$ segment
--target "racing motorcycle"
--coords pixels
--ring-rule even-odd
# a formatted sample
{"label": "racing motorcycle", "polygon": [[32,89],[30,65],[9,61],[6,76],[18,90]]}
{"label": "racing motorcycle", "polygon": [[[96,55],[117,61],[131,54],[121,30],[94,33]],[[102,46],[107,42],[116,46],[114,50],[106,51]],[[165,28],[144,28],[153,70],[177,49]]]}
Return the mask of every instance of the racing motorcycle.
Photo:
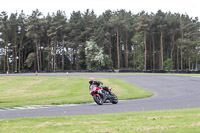
{"label": "racing motorcycle", "polygon": [[111,88],[110,87],[108,88],[110,91],[110,93],[104,90],[103,87],[97,87],[95,86],[90,92],[90,93],[93,97],[94,101],[99,105],[103,105],[103,103],[109,103],[116,104],[118,103],[118,99],[116,95],[115,94],[111,92]]}

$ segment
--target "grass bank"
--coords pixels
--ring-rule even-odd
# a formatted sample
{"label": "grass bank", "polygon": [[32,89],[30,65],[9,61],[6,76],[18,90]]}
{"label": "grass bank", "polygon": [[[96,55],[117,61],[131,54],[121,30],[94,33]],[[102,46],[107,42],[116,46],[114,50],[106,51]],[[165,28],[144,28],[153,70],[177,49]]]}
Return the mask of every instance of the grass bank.
{"label": "grass bank", "polygon": [[123,133],[133,133],[131,132],[138,133],[144,132],[153,133],[190,133],[188,132],[196,133],[200,133],[200,108],[195,109],[172,110],[162,111],[137,112],[127,113],[106,114],[96,115],[75,116],[59,117],[37,118],[8,119],[6,120],[0,120],[0,128],[2,132],[10,133],[14,131],[15,133],[30,132],[30,133],[35,132],[39,132],[44,133],[42,132],[54,133],[69,132],[86,133],[90,132]]}
{"label": "grass bank", "polygon": [[[70,77],[56,77],[24,76],[4,76],[0,78],[0,108],[4,108],[17,107],[32,105],[38,105],[59,104],[63,104],[82,103],[93,102],[93,98],[89,95],[88,82],[88,78]],[[116,78],[96,78],[101,81],[107,86],[111,86],[113,88],[113,92],[121,99],[131,99],[142,98],[147,97],[153,94],[147,91],[146,91],[126,82]]]}
{"label": "grass bank", "polygon": [[200,75],[200,74],[187,74],[173,73],[118,73],[115,75],[154,75],[167,76],[186,76],[195,77],[199,77]]}

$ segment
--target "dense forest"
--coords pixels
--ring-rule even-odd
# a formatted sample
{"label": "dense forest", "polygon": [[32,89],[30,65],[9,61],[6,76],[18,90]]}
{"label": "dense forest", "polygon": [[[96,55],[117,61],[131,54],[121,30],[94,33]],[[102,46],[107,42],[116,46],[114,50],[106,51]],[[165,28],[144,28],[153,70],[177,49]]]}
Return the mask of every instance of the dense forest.
{"label": "dense forest", "polygon": [[25,12],[8,14],[4,11],[0,13],[0,72],[4,72],[9,71],[13,72],[36,71],[50,71],[73,70],[94,70],[117,69],[150,70],[197,70],[200,63],[200,23],[197,17],[193,18],[186,14],[157,11],[157,13],[148,13],[144,11],[134,14],[130,11],[122,10],[113,11],[107,10],[97,17],[94,11],[89,9],[82,13],[80,11],[72,12],[69,18],[67,18],[65,12],[59,10],[51,15],[49,14],[45,16],[38,10],[32,11],[32,15],[26,15]]}

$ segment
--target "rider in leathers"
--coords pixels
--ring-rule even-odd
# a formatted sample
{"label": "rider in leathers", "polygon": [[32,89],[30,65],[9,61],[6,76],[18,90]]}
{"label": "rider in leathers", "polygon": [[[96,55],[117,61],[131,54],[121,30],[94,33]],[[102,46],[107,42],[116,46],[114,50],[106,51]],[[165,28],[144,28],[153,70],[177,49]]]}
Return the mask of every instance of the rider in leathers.
{"label": "rider in leathers", "polygon": [[[90,84],[89,87],[90,92],[94,87],[100,87],[104,88],[102,89],[106,91],[110,94],[111,94],[111,92],[109,88],[110,87],[102,87],[103,84],[103,83],[99,81],[95,81],[94,78],[90,78],[89,83]],[[106,96],[103,97],[105,98],[104,100],[105,102]]]}

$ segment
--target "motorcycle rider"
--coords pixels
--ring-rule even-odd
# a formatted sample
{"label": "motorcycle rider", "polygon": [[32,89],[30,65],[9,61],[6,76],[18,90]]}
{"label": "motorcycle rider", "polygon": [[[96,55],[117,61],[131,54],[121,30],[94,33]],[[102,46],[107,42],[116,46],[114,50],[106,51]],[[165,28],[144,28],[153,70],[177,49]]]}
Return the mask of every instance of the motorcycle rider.
{"label": "motorcycle rider", "polygon": [[110,95],[111,93],[110,88],[108,87],[102,87],[102,85],[104,84],[100,81],[95,81],[94,78],[90,78],[89,81],[89,85],[90,83],[89,88],[90,92],[94,87],[101,87],[103,88],[103,90],[107,91]]}

